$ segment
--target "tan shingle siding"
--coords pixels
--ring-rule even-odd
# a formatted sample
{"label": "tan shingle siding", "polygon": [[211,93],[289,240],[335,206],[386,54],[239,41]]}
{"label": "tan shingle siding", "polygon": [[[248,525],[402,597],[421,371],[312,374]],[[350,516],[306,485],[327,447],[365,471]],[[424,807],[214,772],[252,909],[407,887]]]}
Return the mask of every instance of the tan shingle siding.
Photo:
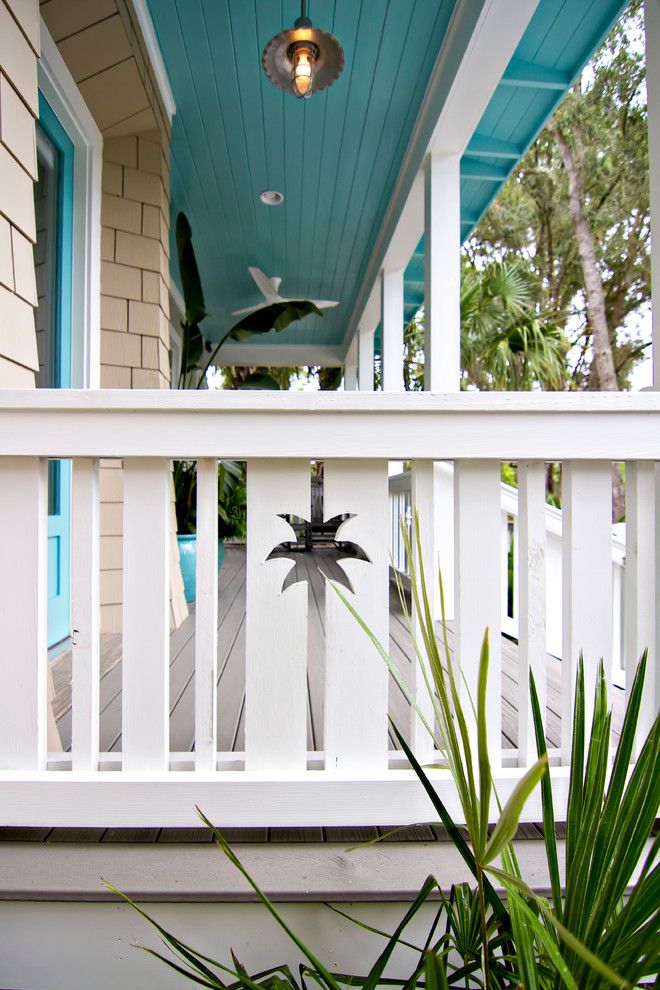
{"label": "tan shingle siding", "polygon": [[29,108],[21,99],[8,79],[0,71],[0,139],[4,145],[34,181],[37,177],[36,148],[34,118]]}
{"label": "tan shingle siding", "polygon": [[36,288],[33,246],[36,236],[33,184],[36,171],[35,117],[38,111],[37,88],[37,53],[39,46],[39,20],[37,0],[0,0],[0,387],[30,387],[34,385],[38,361],[35,321]]}
{"label": "tan shingle siding", "polygon": [[32,306],[36,308],[37,298],[33,244],[17,228],[12,228],[11,236],[14,278],[14,292]]}
{"label": "tan shingle siding", "polygon": [[[9,223],[5,218],[0,216],[0,284],[13,291],[14,287],[13,265],[11,232],[12,229]],[[156,293],[157,291],[157,282],[156,284]]]}
{"label": "tan shingle siding", "polygon": [[9,4],[13,0],[1,0],[0,5],[0,64],[6,77],[10,80],[16,91],[36,118],[38,114],[38,96],[36,66],[36,54],[10,10]]}

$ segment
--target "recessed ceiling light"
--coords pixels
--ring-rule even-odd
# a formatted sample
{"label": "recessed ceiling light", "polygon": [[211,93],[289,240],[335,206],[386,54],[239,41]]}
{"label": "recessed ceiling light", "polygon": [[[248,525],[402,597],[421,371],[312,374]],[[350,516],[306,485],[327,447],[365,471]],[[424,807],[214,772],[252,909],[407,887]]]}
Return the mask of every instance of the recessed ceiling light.
{"label": "recessed ceiling light", "polygon": [[284,199],[284,195],[280,192],[276,190],[264,190],[259,197],[264,204],[270,206],[275,206],[281,204]]}

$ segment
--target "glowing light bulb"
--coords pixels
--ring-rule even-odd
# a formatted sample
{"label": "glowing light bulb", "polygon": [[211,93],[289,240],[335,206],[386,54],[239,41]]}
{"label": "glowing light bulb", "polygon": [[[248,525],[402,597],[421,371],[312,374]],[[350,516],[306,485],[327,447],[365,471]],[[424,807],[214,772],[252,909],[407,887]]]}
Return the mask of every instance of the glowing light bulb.
{"label": "glowing light bulb", "polygon": [[312,43],[298,42],[292,48],[291,54],[292,68],[292,90],[295,96],[306,99],[312,95],[313,89],[315,64],[318,56],[318,49]]}

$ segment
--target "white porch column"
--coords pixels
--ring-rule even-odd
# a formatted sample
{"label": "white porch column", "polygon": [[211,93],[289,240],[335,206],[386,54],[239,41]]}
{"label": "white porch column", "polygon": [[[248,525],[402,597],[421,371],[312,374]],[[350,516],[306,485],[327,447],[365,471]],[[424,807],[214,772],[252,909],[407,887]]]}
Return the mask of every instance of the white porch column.
{"label": "white porch column", "polygon": [[358,387],[360,391],[374,391],[374,329],[368,329],[366,325],[361,325],[358,330]]}
{"label": "white porch column", "polygon": [[382,389],[386,392],[404,392],[403,365],[403,334],[404,294],[403,269],[381,271],[381,315],[382,337]]}
{"label": "white porch column", "polygon": [[[456,392],[460,390],[460,159],[457,154],[448,155],[430,154],[426,159],[424,172],[425,278],[424,306],[425,332],[425,360],[424,389],[433,392]],[[454,618],[454,508],[453,469],[451,465],[438,464],[435,471],[434,486],[436,554],[440,556],[445,594],[446,615],[449,620]]]}
{"label": "white porch column", "polygon": [[[645,0],[646,67],[648,122],[649,190],[650,198],[651,242],[652,341],[653,381],[654,390],[660,390],[660,352],[657,337],[660,332],[660,65],[657,54],[660,49],[660,0]],[[652,648],[647,669],[646,691],[652,709],[657,705],[660,694],[660,674],[658,670],[658,648],[660,644],[660,525],[660,464],[655,464],[655,630],[654,643],[648,645]],[[626,661],[629,665],[632,658],[627,657]]]}
{"label": "white porch column", "polygon": [[648,110],[649,190],[650,194],[651,229],[651,276],[653,324],[652,350],[655,388],[660,387],[660,355],[656,349],[655,335],[660,329],[660,63],[656,55],[660,49],[660,0],[646,0],[645,6],[647,94]]}
{"label": "white porch column", "polygon": [[344,366],[344,391],[353,391],[357,389],[358,385],[358,349],[357,338],[353,338],[347,353]]}
{"label": "white porch column", "polygon": [[425,163],[425,389],[434,392],[457,392],[460,388],[460,156],[456,154],[429,154]]}

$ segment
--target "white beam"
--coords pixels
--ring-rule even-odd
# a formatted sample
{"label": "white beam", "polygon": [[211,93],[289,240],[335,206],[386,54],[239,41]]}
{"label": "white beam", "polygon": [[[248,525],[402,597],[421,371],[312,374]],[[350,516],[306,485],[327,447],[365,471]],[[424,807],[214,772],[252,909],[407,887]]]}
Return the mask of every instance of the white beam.
{"label": "white beam", "polygon": [[403,367],[403,323],[404,299],[403,268],[381,273],[382,381],[382,389],[386,392],[404,392]]}
{"label": "white beam", "polygon": [[426,159],[425,176],[425,367],[424,386],[427,391],[455,392],[460,390],[460,196],[460,157],[456,155],[432,155]]}
{"label": "white beam", "polygon": [[345,346],[333,345],[280,344],[272,343],[228,344],[223,346],[214,360],[214,366],[264,366],[268,367],[313,366],[338,367],[344,365]]}
{"label": "white beam", "polygon": [[646,69],[648,117],[649,184],[651,216],[651,273],[653,324],[653,353],[654,387],[660,387],[660,356],[656,353],[655,342],[655,335],[660,329],[660,63],[657,54],[660,49],[660,0],[646,0],[645,7],[646,53]]}
{"label": "white beam", "polygon": [[366,270],[364,281],[348,326],[345,341],[351,340],[366,310],[381,270],[385,267],[405,266],[422,234],[424,225],[422,201],[418,179],[425,156],[430,152],[463,154],[538,5],[538,0],[458,0],[444,41],[431,76],[400,171]]}

